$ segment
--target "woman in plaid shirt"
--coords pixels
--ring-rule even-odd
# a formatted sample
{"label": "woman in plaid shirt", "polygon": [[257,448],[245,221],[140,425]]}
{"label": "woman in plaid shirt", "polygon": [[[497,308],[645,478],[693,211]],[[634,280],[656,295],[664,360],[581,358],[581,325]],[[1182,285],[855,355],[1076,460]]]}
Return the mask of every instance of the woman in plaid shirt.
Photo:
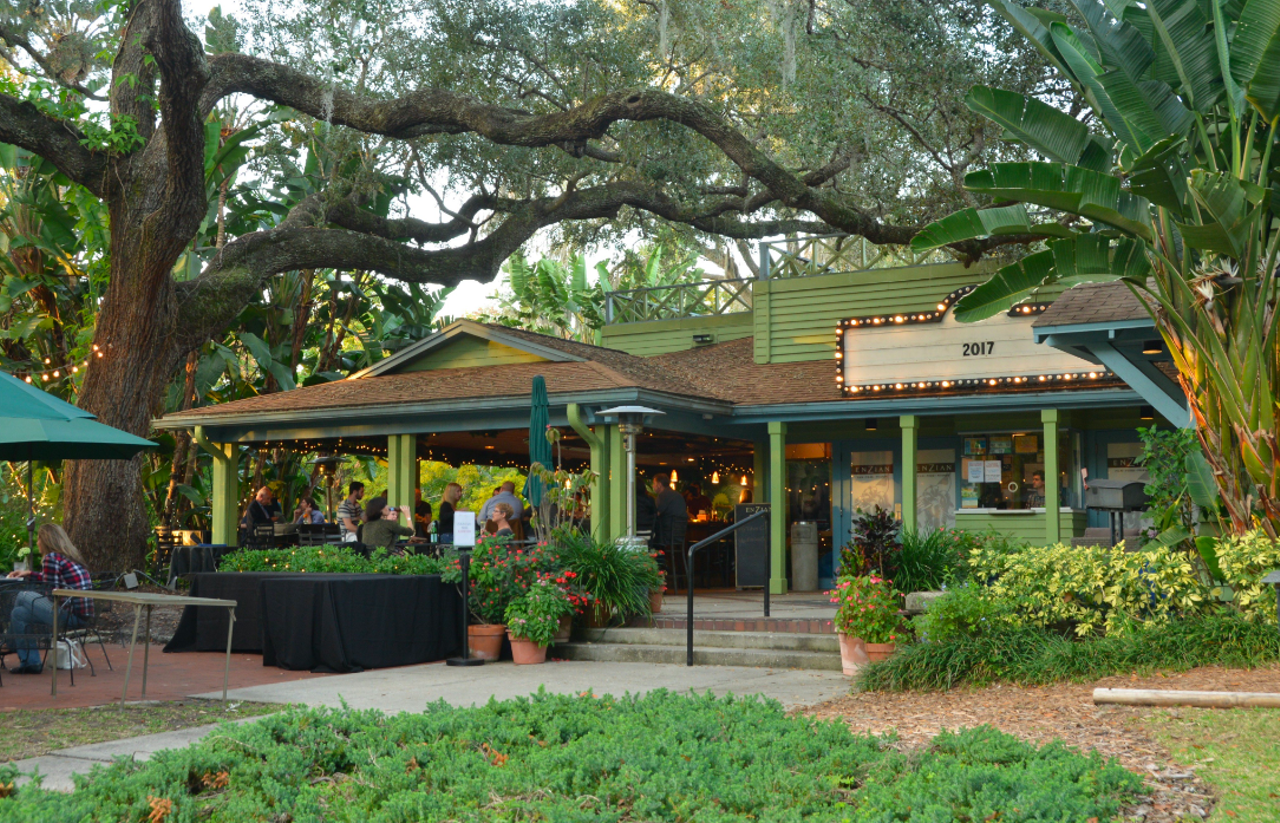
{"label": "woman in plaid shirt", "polygon": [[[41,526],[37,534],[37,547],[43,558],[41,571],[15,571],[8,574],[10,578],[27,578],[30,582],[43,583],[49,589],[76,589],[87,590],[91,588],[91,577],[79,552],[60,525],[46,524]],[[11,616],[11,632],[19,637],[16,642],[20,666],[11,671],[16,674],[40,674],[42,667],[40,652],[29,639],[20,638],[37,626],[52,624],[52,601],[48,596],[36,591],[24,591],[17,596]],[[78,628],[93,617],[93,602],[86,598],[70,598],[60,608],[59,625],[71,629]]]}

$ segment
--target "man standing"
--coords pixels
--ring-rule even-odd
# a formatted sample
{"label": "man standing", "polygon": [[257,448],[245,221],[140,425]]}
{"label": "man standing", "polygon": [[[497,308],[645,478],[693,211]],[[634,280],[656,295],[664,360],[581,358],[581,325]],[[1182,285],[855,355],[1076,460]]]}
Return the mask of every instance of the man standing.
{"label": "man standing", "polygon": [[341,526],[341,536],[342,542],[355,542],[357,530],[363,518],[363,508],[361,501],[364,496],[364,483],[357,481],[350,483],[348,495],[338,507],[338,520]]}
{"label": "man standing", "polygon": [[482,524],[491,518],[495,506],[501,502],[505,502],[511,507],[514,520],[523,520],[523,504],[515,494],[515,484],[511,481],[506,481],[499,488],[496,494],[485,502],[478,516],[478,522]]}

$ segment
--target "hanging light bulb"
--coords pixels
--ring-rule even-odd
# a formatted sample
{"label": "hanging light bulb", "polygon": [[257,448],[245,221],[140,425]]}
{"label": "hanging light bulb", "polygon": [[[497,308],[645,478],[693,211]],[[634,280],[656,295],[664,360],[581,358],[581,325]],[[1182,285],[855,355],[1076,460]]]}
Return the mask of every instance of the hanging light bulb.
{"label": "hanging light bulb", "polygon": [[744,474],[741,479],[741,485],[745,487],[749,485],[749,480],[748,476]]}
{"label": "hanging light bulb", "polygon": [[720,482],[719,475],[718,471],[713,471],[711,478],[711,483],[714,485],[718,485]]}
{"label": "hanging light bulb", "polygon": [[677,469],[673,469],[670,474],[670,479],[672,484],[673,484],[679,481]]}

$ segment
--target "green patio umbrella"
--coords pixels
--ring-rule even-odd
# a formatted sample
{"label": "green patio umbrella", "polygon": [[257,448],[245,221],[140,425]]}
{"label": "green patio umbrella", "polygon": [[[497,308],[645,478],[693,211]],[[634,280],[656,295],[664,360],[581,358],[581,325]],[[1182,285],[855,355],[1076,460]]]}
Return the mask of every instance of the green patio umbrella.
{"label": "green patio umbrella", "polygon": [[68,459],[129,459],[143,449],[156,447],[155,443],[98,422],[94,416],[6,373],[0,371],[0,461],[27,461],[28,473],[27,493],[29,545],[34,545],[34,522],[31,478],[33,460],[50,461]]}
{"label": "green patio umbrella", "polygon": [[[546,437],[546,430],[549,424],[549,406],[544,376],[538,375],[533,378],[530,413],[529,446],[530,463],[539,463],[545,468],[552,468],[552,448]],[[525,495],[532,506],[537,507],[542,503],[543,483],[530,476],[526,482]]]}

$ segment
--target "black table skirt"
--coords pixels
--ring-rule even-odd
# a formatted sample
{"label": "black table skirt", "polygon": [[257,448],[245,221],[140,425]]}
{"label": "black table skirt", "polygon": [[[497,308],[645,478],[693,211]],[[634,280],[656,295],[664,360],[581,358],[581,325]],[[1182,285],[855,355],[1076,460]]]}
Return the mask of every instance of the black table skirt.
{"label": "black table skirt", "polygon": [[[460,623],[461,599],[456,586],[443,584],[438,576],[259,573],[218,573],[192,575],[192,595],[238,600],[232,646],[237,651],[263,653],[263,664],[289,669],[346,672],[435,661],[460,653]],[[226,649],[226,610],[187,608],[166,651],[206,651]]]}

